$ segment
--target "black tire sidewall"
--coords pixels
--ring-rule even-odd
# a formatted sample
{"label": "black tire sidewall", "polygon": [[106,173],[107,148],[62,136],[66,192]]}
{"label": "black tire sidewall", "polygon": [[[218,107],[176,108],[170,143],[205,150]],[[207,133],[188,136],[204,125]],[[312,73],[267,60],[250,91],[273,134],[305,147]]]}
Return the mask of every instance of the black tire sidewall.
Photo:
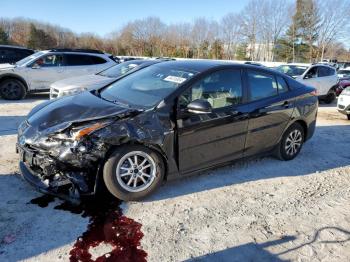
{"label": "black tire sidewall", "polygon": [[335,99],[336,97],[336,92],[334,90],[330,90],[325,99],[324,100],[325,103],[328,104],[332,103]]}
{"label": "black tire sidewall", "polygon": [[[3,99],[10,100],[19,100],[24,98],[26,94],[26,89],[23,83],[20,81],[16,79],[9,79],[0,83],[0,95]],[[14,97],[7,97],[6,94],[3,93],[3,86],[4,86],[10,82],[13,82],[20,87],[20,92],[18,96]]]}
{"label": "black tire sidewall", "polygon": [[[280,154],[279,155],[282,160],[288,161],[294,159],[300,152],[303,146],[303,144],[305,140],[305,133],[303,127],[298,123],[293,123],[284,133],[280,142],[279,151]],[[302,143],[297,152],[297,153],[292,156],[288,155],[285,149],[285,146],[286,140],[290,133],[294,131],[294,130],[298,129],[301,132],[302,136]]]}
{"label": "black tire sidewall", "polygon": [[347,119],[350,120],[350,114],[347,114]]}
{"label": "black tire sidewall", "polygon": [[[109,192],[119,199],[126,201],[133,201],[141,199],[152,193],[154,191],[160,186],[163,180],[165,172],[164,164],[161,156],[156,152],[144,146],[136,145],[126,145],[119,148],[114,151],[110,156],[106,162],[104,166],[103,172],[103,176],[104,182]],[[150,155],[153,159],[156,165],[156,176],[151,186],[144,190],[140,192],[130,192],[124,189],[119,183],[116,177],[115,172],[119,161],[123,156],[132,151],[142,151]]]}

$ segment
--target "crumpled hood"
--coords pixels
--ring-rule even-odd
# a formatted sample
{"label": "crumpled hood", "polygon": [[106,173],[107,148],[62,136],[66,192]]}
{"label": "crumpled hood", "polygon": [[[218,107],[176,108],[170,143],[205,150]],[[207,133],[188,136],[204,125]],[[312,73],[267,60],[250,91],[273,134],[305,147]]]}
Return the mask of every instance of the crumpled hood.
{"label": "crumpled hood", "polygon": [[0,70],[9,70],[15,68],[15,65],[9,64],[10,63],[6,63],[4,64],[0,64]]}
{"label": "crumpled hood", "polygon": [[89,90],[107,85],[115,80],[115,78],[111,78],[99,75],[87,75],[75,77],[68,78],[55,82],[51,85],[51,87],[57,89],[64,90],[81,87],[87,88]]}
{"label": "crumpled hood", "polygon": [[123,107],[121,107],[95,96],[89,92],[85,92],[78,95],[64,97],[60,99],[44,102],[43,105],[39,105],[32,110],[29,114],[27,120],[30,126],[40,132],[47,133],[53,133],[64,129],[68,127],[73,123],[82,122],[97,119],[119,115],[123,116],[136,109],[130,109]]}

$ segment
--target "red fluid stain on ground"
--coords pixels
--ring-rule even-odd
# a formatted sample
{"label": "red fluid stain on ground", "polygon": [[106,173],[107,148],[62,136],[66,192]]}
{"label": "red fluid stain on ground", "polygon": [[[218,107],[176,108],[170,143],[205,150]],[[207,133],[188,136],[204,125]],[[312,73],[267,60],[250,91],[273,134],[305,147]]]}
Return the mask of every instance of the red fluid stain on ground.
{"label": "red fluid stain on ground", "polygon": [[[132,261],[139,262],[146,261],[147,253],[141,249],[140,244],[143,234],[141,231],[141,224],[133,220],[122,215],[120,207],[120,201],[113,199],[104,199],[102,200],[94,199],[85,200],[79,205],[74,205],[68,202],[65,202],[55,207],[55,209],[64,210],[90,218],[89,224],[87,230],[78,238],[70,252],[70,261],[75,262],[91,262],[95,261],[98,262],[121,261],[125,262]],[[93,259],[89,249],[99,246],[101,244],[108,244],[113,247],[111,251],[95,259]],[[30,203],[37,204],[37,200]]]}

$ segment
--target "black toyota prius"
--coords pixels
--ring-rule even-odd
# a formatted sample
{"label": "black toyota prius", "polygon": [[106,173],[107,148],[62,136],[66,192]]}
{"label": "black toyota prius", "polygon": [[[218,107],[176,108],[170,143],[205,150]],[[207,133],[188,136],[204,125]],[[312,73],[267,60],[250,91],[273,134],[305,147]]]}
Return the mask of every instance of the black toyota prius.
{"label": "black toyota prius", "polygon": [[304,143],[314,134],[318,104],[318,100],[314,89],[306,86],[281,73],[257,66],[210,61],[169,61],[153,65],[126,76],[109,85],[97,90],[46,102],[34,108],[19,127],[17,149],[20,155],[20,167],[23,177],[41,192],[73,198],[93,194],[100,188],[105,186],[116,197],[123,200],[136,200],[148,195],[161,185],[163,181],[229,163],[238,159],[262,153],[271,153],[281,160],[291,160],[298,155]]}

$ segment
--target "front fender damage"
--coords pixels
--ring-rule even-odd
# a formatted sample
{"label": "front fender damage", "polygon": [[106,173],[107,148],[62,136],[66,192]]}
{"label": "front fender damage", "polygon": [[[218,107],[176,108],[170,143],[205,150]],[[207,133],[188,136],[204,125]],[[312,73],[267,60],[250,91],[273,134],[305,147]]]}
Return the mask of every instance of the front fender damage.
{"label": "front fender damage", "polygon": [[78,199],[82,195],[94,194],[96,191],[96,184],[99,179],[98,175],[103,166],[104,162],[111,151],[119,146],[126,144],[142,144],[156,149],[162,153],[166,134],[173,127],[169,121],[161,121],[158,116],[153,110],[136,115],[128,115],[121,118],[109,118],[113,121],[107,126],[85,137],[78,141],[74,141],[68,137],[73,124],[66,129],[54,134],[49,135],[44,137],[40,137],[27,146],[26,150],[30,149],[35,156],[30,164],[30,169],[46,184],[48,189],[54,194],[59,194],[66,193],[72,198]]}

